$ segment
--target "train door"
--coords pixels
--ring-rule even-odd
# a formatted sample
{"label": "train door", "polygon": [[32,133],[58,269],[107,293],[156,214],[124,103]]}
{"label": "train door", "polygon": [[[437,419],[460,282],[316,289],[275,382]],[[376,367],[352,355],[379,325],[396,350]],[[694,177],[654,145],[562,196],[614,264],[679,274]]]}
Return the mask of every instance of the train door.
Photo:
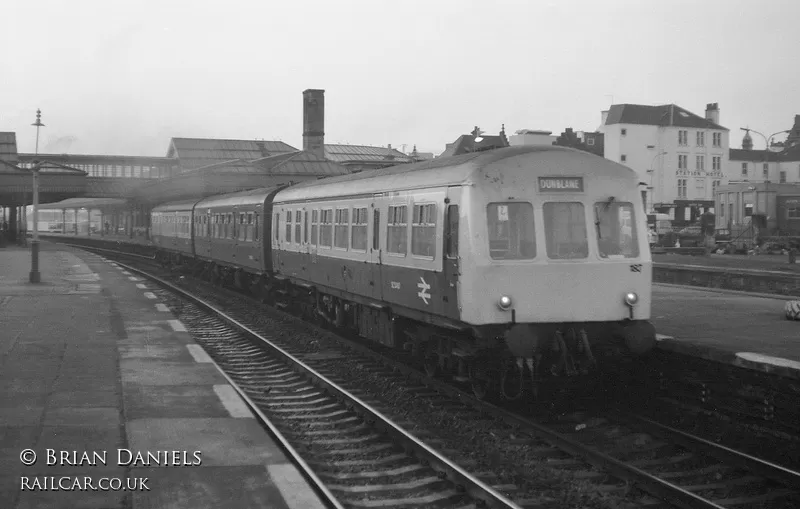
{"label": "train door", "polygon": [[445,315],[452,318],[460,319],[460,314],[458,304],[459,278],[461,274],[461,259],[459,251],[461,190],[461,186],[452,186],[448,188],[443,217],[443,228],[442,233],[443,245],[443,273],[447,286],[443,300]]}
{"label": "train door", "polygon": [[368,262],[371,271],[370,276],[370,282],[371,296],[376,299],[382,300],[382,292],[383,284],[381,274],[382,252],[384,241],[383,231],[381,227],[382,222],[381,211],[381,203],[380,196],[376,196],[368,210],[370,211],[369,224],[369,229],[371,233],[369,237]]}

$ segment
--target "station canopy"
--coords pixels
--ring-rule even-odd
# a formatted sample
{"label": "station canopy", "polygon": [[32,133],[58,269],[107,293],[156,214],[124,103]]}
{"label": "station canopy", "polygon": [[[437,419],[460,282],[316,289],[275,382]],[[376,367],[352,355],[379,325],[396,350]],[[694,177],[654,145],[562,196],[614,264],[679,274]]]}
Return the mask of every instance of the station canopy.
{"label": "station canopy", "polygon": [[[44,160],[39,162],[39,204],[60,201],[66,199],[83,196],[86,191],[86,172],[78,169],[54,162]],[[22,168],[6,160],[0,159],[0,206],[19,206],[33,204],[33,175],[30,169]]]}

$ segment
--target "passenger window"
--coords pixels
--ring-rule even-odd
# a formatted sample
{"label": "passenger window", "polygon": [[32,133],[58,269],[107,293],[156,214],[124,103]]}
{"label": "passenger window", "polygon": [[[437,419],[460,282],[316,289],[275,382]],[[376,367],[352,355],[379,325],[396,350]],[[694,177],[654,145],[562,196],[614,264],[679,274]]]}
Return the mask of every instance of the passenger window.
{"label": "passenger window", "polygon": [[337,209],[336,213],[334,233],[334,247],[341,249],[347,249],[349,241],[348,235],[349,225],[349,209]]}
{"label": "passenger window", "polygon": [[390,206],[388,210],[387,225],[387,252],[395,254],[405,255],[407,251],[407,205],[401,206]]}
{"label": "passenger window", "polygon": [[236,228],[236,218],[235,214],[231,213],[229,214],[228,215],[228,221],[230,225],[229,228],[229,238],[232,239],[236,239],[236,234],[235,236]]}
{"label": "passenger window", "polygon": [[258,241],[259,239],[259,219],[258,212],[254,213],[254,232],[253,237],[254,241]]}
{"label": "passenger window", "polygon": [[247,239],[248,226],[245,220],[246,214],[241,212],[239,215],[239,229],[237,237],[239,241],[246,241]]}
{"label": "passenger window", "polygon": [[436,228],[436,208],[435,204],[422,204],[420,205],[414,205],[414,212],[412,220],[412,235],[411,250],[413,255],[428,257],[434,258],[435,254]]}
{"label": "passenger window", "polygon": [[368,222],[367,207],[353,209],[352,232],[351,246],[353,250],[366,252],[367,246],[367,226]]}
{"label": "passenger window", "polygon": [[332,237],[332,229],[333,209],[321,210],[320,238],[319,243],[321,247],[331,247]]}
{"label": "passenger window", "polygon": [[536,257],[536,251],[533,206],[527,202],[505,202],[503,203],[490,203],[487,208],[487,217],[489,248],[490,258],[499,260],[515,260],[532,259]]}
{"label": "passenger window", "polygon": [[585,211],[582,203],[576,202],[544,203],[543,209],[547,252],[548,257],[552,259],[581,259],[588,257],[588,246]]}
{"label": "passenger window", "polygon": [[285,242],[289,243],[291,242],[292,222],[292,214],[290,210],[286,212],[285,235]]}
{"label": "passenger window", "polygon": [[311,229],[311,237],[310,242],[312,246],[316,246],[318,237],[318,222],[319,210],[312,210]]}
{"label": "passenger window", "polygon": [[459,205],[449,205],[447,212],[447,229],[445,235],[445,253],[448,258],[458,258],[458,238],[459,216]]}
{"label": "passenger window", "polygon": [[374,218],[373,221],[373,250],[380,250],[380,209],[375,209],[373,214]]}
{"label": "passenger window", "polygon": [[639,256],[639,251],[632,204],[628,202],[599,202],[594,205],[595,219],[595,226],[598,242],[598,250],[601,257],[610,259],[619,258],[633,258]]}
{"label": "passenger window", "polygon": [[308,222],[308,211],[304,211],[303,214],[303,233],[304,243],[307,244],[308,242],[309,233]]}
{"label": "passenger window", "polygon": [[300,244],[301,238],[301,225],[302,227],[301,217],[302,213],[301,210],[296,210],[295,213],[294,241],[295,244]]}
{"label": "passenger window", "polygon": [[280,215],[279,212],[274,212],[276,213],[273,213],[274,222],[273,229],[273,235],[275,242],[279,242],[279,219]]}

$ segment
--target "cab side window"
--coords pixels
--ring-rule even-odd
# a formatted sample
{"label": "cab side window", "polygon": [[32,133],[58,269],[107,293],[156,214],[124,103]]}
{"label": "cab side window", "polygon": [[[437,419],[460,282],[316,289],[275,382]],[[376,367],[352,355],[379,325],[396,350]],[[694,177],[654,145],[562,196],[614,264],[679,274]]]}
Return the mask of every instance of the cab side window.
{"label": "cab side window", "polygon": [[459,205],[450,205],[447,210],[446,228],[445,235],[445,253],[448,258],[458,258],[458,247],[459,209]]}

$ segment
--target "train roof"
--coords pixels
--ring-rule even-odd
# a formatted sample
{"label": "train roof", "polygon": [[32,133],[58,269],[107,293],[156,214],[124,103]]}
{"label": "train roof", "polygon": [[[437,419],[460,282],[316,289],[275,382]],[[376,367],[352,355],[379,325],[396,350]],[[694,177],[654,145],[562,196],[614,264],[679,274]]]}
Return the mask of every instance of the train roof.
{"label": "train roof", "polygon": [[192,200],[186,200],[178,202],[168,203],[163,204],[153,208],[151,212],[166,212],[187,211],[191,211],[198,200],[194,199]]}
{"label": "train roof", "polygon": [[253,189],[239,192],[213,196],[206,198],[196,203],[196,207],[201,209],[205,208],[232,207],[245,205],[264,204],[268,196],[279,189],[284,186],[275,186],[271,187]]}
{"label": "train roof", "polygon": [[[466,184],[477,180],[478,174],[484,169],[503,160],[528,155],[535,158],[538,154],[548,161],[554,158],[569,158],[577,170],[608,178],[636,179],[635,172],[626,166],[584,151],[558,146],[544,145],[546,146],[522,146],[510,147],[437,159],[414,164],[404,164],[386,168],[304,182],[292,186],[280,192],[276,197],[277,202],[292,201],[359,194],[381,193],[387,190],[419,188]],[[552,175],[554,171],[551,165],[544,165],[540,168],[531,168],[532,175]]]}

